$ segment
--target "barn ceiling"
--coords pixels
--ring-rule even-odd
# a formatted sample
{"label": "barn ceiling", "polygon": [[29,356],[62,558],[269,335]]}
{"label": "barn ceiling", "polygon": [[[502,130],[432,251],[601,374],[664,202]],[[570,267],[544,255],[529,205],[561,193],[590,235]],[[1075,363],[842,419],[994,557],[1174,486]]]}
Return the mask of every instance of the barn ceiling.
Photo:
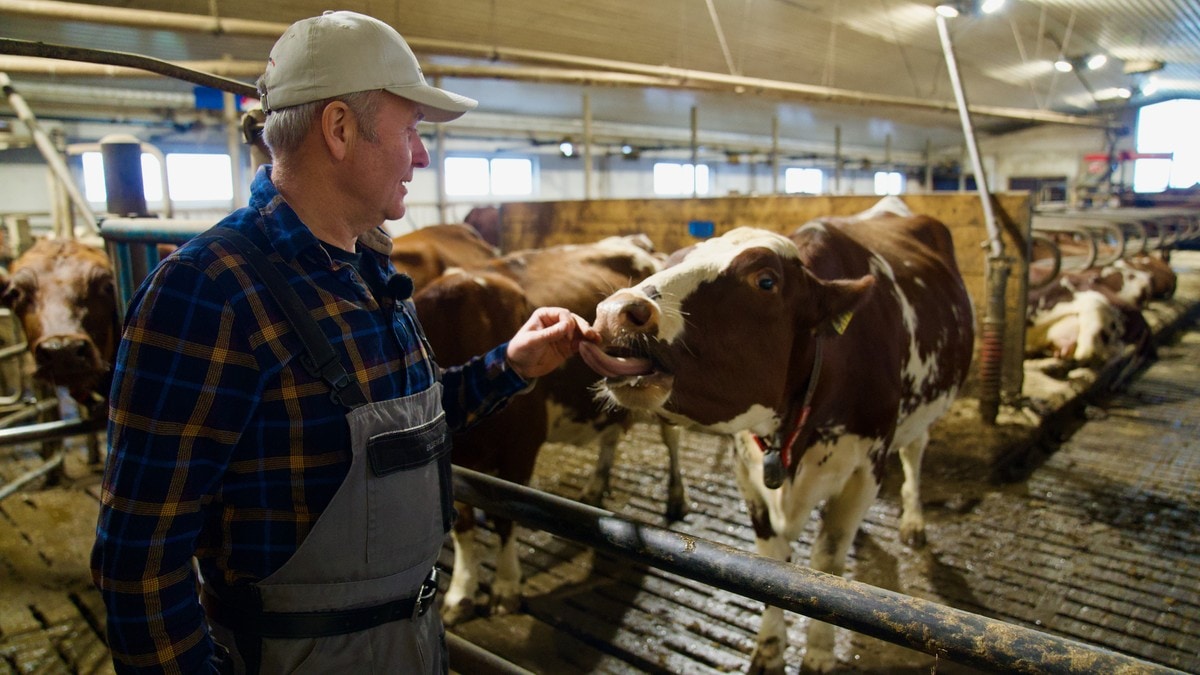
{"label": "barn ceiling", "polygon": [[[229,72],[250,83],[279,31],[287,23],[334,7],[372,14],[396,26],[420,54],[428,75],[439,75],[442,86],[481,100],[479,111],[445,128],[450,135],[514,135],[545,143],[582,132],[585,108],[598,142],[687,143],[694,109],[697,127],[709,145],[768,142],[775,134],[786,147],[828,152],[836,146],[900,158],[959,147],[962,134],[932,0],[461,0],[443,2],[287,0],[251,3],[231,0],[137,0],[83,5],[31,0],[0,0],[0,37],[132,52],[182,63],[226,59]],[[1194,0],[1009,0],[998,13],[968,12],[946,22],[977,131],[986,135],[1037,124],[1103,123],[1138,105],[1168,98],[1200,98],[1200,5]],[[0,55],[0,64],[41,117],[116,118],[134,108],[162,111],[186,107],[192,85],[163,78],[79,75],[67,70],[45,75],[46,60]],[[196,29],[148,25],[157,15],[221,18],[222,31],[214,32],[215,19]],[[1102,69],[1087,70],[1083,59],[1097,53],[1109,57]],[[110,8],[96,16],[71,16],[73,8]],[[1054,69],[1058,58],[1070,60],[1076,68],[1067,74]]]}

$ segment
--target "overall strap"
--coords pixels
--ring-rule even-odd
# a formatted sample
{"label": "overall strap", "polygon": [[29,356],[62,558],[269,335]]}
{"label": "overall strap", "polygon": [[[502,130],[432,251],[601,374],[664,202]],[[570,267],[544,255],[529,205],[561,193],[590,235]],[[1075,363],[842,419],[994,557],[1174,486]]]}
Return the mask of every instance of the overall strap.
{"label": "overall strap", "polygon": [[282,309],[304,344],[306,353],[300,356],[300,362],[310,375],[323,379],[331,388],[331,400],[335,403],[352,409],[368,403],[361,389],[349,375],[341,363],[340,358],[299,297],[279,270],[253,241],[231,228],[218,226],[199,236],[223,239],[239,251],[256,271],[261,280]]}

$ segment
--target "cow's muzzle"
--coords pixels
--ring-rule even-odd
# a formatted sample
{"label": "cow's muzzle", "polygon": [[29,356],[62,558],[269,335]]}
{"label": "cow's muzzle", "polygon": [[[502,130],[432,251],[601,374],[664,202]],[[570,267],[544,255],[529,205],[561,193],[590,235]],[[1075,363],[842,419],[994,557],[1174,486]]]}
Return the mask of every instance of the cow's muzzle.
{"label": "cow's muzzle", "polygon": [[632,408],[655,408],[661,406],[669,396],[674,379],[659,357],[663,352],[658,336],[660,310],[652,298],[627,288],[614,294],[598,305],[594,327],[601,337],[600,344],[583,343],[580,350],[581,358],[596,372],[606,378],[603,385],[611,399],[621,406]]}

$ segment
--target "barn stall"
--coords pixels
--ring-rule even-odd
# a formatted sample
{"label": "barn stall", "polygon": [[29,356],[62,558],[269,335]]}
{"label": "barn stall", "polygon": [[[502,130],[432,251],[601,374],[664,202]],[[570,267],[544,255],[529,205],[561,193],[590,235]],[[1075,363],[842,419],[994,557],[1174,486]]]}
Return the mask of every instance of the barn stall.
{"label": "barn stall", "polygon": [[[961,265],[981,320],[983,311],[997,296],[1005,310],[998,370],[1000,415],[993,425],[981,423],[975,389],[938,429],[927,461],[927,503],[937,514],[932,548],[916,554],[899,544],[894,529],[898,488],[890,483],[854,548],[851,578],[971,613],[1071,639],[1134,659],[1136,667],[1196,668],[1195,543],[1187,525],[1193,518],[1195,465],[1187,457],[1195,421],[1187,404],[1194,396],[1194,261],[1183,253],[1173,256],[1182,281],[1177,300],[1148,309],[1164,342],[1158,362],[1130,381],[1128,368],[1119,362],[1095,374],[1076,373],[1033,390],[1019,337],[1022,334],[1029,245],[1037,228],[1032,194],[1000,195],[995,202],[1011,260],[1000,296],[988,295],[987,264],[980,246],[989,239],[977,196],[904,195],[913,210],[937,216],[953,227]],[[522,611],[505,617],[481,617],[454,627],[452,645],[465,673],[524,667],[535,672],[707,672],[745,669],[760,603],[641,561],[533,531],[523,533],[523,561],[528,579]],[[34,483],[5,504],[6,588],[21,588],[4,607],[0,652],[14,669],[104,670],[103,615],[83,571],[97,489],[93,467],[71,439],[61,455],[68,488],[37,489],[41,455],[15,435],[5,477]],[[689,232],[751,224],[784,232],[814,216],[854,213],[874,203],[877,196],[616,200],[502,203],[504,247],[508,249],[590,240],[611,234],[644,232],[665,252],[691,242]],[[713,543],[748,549],[752,537],[731,476],[728,452],[716,438],[689,433],[685,443],[692,514],[672,527],[687,552]],[[618,480],[605,504],[636,528],[662,519],[662,459],[654,433],[641,429],[622,444]],[[923,646],[942,656],[925,656],[862,635],[840,634],[839,653],[847,670],[966,672],[996,664],[986,656],[958,666],[943,635],[927,639]],[[561,445],[544,450],[534,486],[570,498],[576,495],[593,466],[592,450]],[[793,616],[788,663],[798,663],[804,641]],[[135,281],[148,265],[128,256],[116,271]],[[1032,672],[1059,672],[1045,650],[1028,666]],[[798,560],[806,557],[811,530],[797,543]],[[35,427],[30,436],[57,437],[61,430]],[[1072,435],[1081,412],[1092,419]],[[483,490],[465,478],[460,490]],[[1038,384],[1046,384],[1043,372],[1032,373]],[[142,230],[162,230],[153,219]]]}

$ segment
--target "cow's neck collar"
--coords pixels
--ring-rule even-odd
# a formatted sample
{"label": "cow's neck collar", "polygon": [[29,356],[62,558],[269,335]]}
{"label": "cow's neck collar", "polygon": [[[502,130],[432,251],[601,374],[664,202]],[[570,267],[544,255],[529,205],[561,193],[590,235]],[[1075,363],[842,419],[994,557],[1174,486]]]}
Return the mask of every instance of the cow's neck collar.
{"label": "cow's neck collar", "polygon": [[790,417],[795,420],[789,431],[786,418],[780,428],[773,434],[770,443],[755,433],[753,438],[764,454],[763,463],[764,484],[769,488],[775,489],[780,487],[787,472],[790,468],[793,447],[806,426],[811,411],[812,401],[819,378],[822,365],[822,352],[823,338],[818,335],[815,339],[813,364],[806,390],[800,406]]}

